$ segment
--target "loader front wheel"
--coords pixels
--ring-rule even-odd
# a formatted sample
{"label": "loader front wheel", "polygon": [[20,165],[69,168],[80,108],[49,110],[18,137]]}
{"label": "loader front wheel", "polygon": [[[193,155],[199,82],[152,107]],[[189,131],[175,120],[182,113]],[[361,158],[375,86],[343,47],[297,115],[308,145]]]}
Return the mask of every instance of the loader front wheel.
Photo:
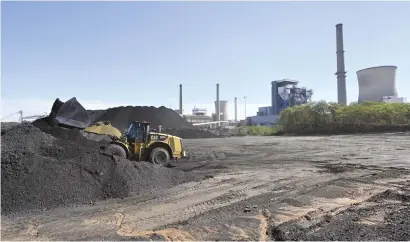
{"label": "loader front wheel", "polygon": [[122,158],[126,158],[126,152],[123,147],[119,146],[121,145],[113,144],[109,144],[104,151],[108,154],[111,155],[117,156]]}
{"label": "loader front wheel", "polygon": [[153,149],[150,155],[150,162],[154,164],[162,166],[166,166],[168,165],[170,160],[170,156],[167,150],[163,148],[158,147],[158,148]]}

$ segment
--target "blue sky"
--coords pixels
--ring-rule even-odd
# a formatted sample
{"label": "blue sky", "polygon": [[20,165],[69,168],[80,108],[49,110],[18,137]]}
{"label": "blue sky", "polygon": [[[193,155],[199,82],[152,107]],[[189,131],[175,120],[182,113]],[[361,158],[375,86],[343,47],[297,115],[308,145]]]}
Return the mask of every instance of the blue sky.
{"label": "blue sky", "polygon": [[358,92],[356,70],[377,65],[397,65],[397,84],[399,96],[410,97],[410,71],[409,46],[410,2],[150,2],[2,2],[2,116],[22,109],[28,114],[49,111],[56,96],[65,99],[75,96],[88,108],[99,108],[118,105],[151,105],[178,108],[178,84],[184,84],[184,112],[189,113],[193,106],[206,107],[212,111],[215,98],[215,84],[220,83],[221,98],[230,101],[230,114],[233,118],[233,97],[239,97],[239,116],[243,115],[243,97],[247,95],[248,115],[256,113],[257,105],[270,104],[270,81],[286,78],[299,80],[301,85],[314,89],[314,100],[337,101],[335,70],[336,69],[335,24],[344,23],[344,37],[348,101],[356,101]]}

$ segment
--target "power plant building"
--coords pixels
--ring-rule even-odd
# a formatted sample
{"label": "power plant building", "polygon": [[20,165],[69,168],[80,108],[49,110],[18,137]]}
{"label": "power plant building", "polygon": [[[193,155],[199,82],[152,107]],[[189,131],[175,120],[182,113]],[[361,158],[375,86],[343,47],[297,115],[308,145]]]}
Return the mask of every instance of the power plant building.
{"label": "power plant building", "polygon": [[287,79],[282,80],[274,81],[273,80],[271,90],[271,96],[272,114],[277,115],[285,108],[308,103],[313,95],[313,91],[304,87],[297,87],[298,81],[291,80]]}
{"label": "power plant building", "polygon": [[382,101],[388,103],[403,103],[407,102],[406,98],[402,97],[386,96],[384,96]]}
{"label": "power plant building", "polygon": [[313,94],[313,91],[304,87],[297,87],[298,81],[291,80],[287,79],[279,80],[271,82],[271,106],[267,107],[261,107],[259,108],[256,116],[247,117],[247,124],[252,125],[272,125],[278,122],[280,112],[284,109],[294,106],[308,103],[310,101]]}
{"label": "power plant building", "polygon": [[212,117],[207,115],[207,109],[196,108],[194,107],[191,115],[183,115],[183,118],[189,122],[193,124],[198,123],[203,123],[210,122],[212,121]]}

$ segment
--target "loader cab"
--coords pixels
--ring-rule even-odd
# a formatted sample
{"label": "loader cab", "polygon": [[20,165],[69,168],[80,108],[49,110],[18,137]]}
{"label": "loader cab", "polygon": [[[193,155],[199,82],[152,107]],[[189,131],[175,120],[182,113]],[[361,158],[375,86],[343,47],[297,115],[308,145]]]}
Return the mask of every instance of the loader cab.
{"label": "loader cab", "polygon": [[150,123],[146,122],[132,122],[129,126],[129,127],[126,134],[127,140],[132,143],[146,143],[149,139],[149,134],[150,132],[149,127]]}

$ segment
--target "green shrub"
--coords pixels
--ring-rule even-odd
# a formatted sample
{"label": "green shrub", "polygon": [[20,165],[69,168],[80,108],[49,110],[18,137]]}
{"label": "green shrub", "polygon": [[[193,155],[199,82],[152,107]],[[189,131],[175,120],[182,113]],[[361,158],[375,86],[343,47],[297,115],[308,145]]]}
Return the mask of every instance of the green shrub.
{"label": "green shrub", "polygon": [[340,133],[378,131],[375,129],[380,129],[392,131],[397,128],[410,127],[410,104],[406,103],[363,102],[359,104],[355,103],[346,106],[333,103],[327,103],[322,101],[314,103],[291,107],[284,110],[281,113],[279,122],[285,133]]}
{"label": "green shrub", "polygon": [[276,134],[280,129],[280,127],[259,126],[243,126],[238,128],[237,127],[235,134],[237,136],[271,136]]}
{"label": "green shrub", "polygon": [[236,132],[237,130],[236,135],[241,136],[246,136],[248,131],[247,128],[248,127],[240,127],[236,130]]}

